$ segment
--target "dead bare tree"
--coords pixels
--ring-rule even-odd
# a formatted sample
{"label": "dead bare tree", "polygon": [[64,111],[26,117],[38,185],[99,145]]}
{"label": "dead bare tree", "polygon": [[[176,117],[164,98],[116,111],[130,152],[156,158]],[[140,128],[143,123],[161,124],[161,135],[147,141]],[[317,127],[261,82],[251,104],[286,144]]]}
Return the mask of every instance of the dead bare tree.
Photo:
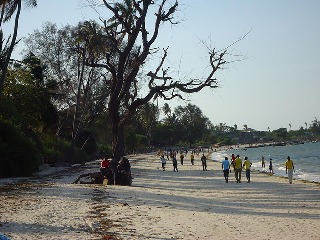
{"label": "dead bare tree", "polygon": [[[153,46],[159,34],[160,25],[163,23],[175,24],[174,19],[174,15],[178,8],[178,1],[171,4],[166,0],[157,1],[151,0],[130,0],[119,3],[110,3],[104,0],[104,6],[112,13],[113,17],[108,20],[103,20],[105,33],[108,37],[110,46],[104,54],[104,60],[87,59],[87,65],[106,69],[110,74],[111,78],[109,82],[110,94],[108,105],[108,110],[112,120],[113,148],[114,157],[117,161],[125,154],[124,133],[125,126],[135,113],[137,108],[147,103],[153,99],[161,98],[165,100],[170,100],[176,98],[184,99],[183,94],[191,94],[200,91],[205,88],[218,88],[218,82],[214,75],[226,62],[224,58],[228,50],[218,51],[210,49],[208,58],[210,66],[210,70],[208,74],[205,78],[177,79],[169,75],[168,68],[164,67],[168,54],[168,48],[163,49],[163,53],[158,66],[153,70],[148,71],[144,76],[141,76],[142,71],[149,56],[155,53],[157,49]],[[139,87],[140,81],[147,81],[147,89],[143,89],[144,96]],[[150,25],[150,20],[153,16],[154,23],[150,30],[146,27]]]}

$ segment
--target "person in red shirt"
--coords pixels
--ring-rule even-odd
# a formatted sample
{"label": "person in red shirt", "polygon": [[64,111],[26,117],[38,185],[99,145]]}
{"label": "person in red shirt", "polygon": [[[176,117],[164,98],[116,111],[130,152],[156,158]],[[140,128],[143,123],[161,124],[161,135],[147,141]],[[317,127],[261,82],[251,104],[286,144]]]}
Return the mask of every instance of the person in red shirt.
{"label": "person in red shirt", "polygon": [[107,171],[110,166],[110,159],[109,161],[108,157],[105,157],[101,162],[100,167],[100,171],[103,176],[106,177]]}

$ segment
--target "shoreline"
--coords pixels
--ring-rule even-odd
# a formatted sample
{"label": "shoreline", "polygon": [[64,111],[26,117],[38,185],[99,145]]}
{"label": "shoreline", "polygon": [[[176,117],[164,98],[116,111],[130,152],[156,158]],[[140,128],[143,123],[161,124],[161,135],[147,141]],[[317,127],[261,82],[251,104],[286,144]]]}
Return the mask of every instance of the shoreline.
{"label": "shoreline", "polygon": [[[251,169],[251,172],[255,172],[261,174],[265,174],[271,177],[276,177],[286,179],[288,179],[288,177],[274,174],[270,174],[270,173],[266,171],[262,171],[257,169]],[[320,185],[320,182],[318,182],[310,180],[306,180],[298,178],[293,178],[293,180],[298,181],[300,181],[306,183],[315,184]],[[211,159],[212,162],[220,163],[221,165],[221,162],[220,161]]]}
{"label": "shoreline", "polygon": [[[261,168],[261,155],[265,157],[267,166],[269,161],[267,156],[271,154],[273,159],[274,169],[274,176],[285,177],[288,175],[285,172],[285,166],[286,156],[289,155],[294,158],[295,166],[297,168],[294,177],[295,179],[309,182],[320,183],[319,166],[315,163],[319,163],[319,157],[314,157],[318,155],[317,146],[320,146],[318,142],[316,146],[315,143],[308,143],[308,145],[304,145],[298,146],[281,146],[271,147],[269,146],[265,148],[255,149],[246,148],[248,145],[240,145],[238,150],[221,148],[216,150],[216,155],[212,158],[219,159],[224,155],[223,151],[227,156],[232,153],[240,153],[240,155],[249,157],[253,164],[251,169],[257,170],[262,172],[266,171],[269,172],[268,167],[264,168]],[[312,151],[311,155],[307,155],[306,149],[310,149]],[[286,153],[286,155],[282,155],[282,153]],[[309,160],[304,161],[305,158]]]}
{"label": "shoreline", "polygon": [[245,182],[245,174],[242,172],[243,182],[239,184],[235,183],[233,171],[230,175],[229,183],[224,182],[220,162],[208,161],[208,171],[202,171],[200,156],[196,157],[194,166],[190,164],[189,155],[185,159],[183,167],[178,159],[178,166],[179,172],[173,172],[171,161],[167,162],[166,171],[162,171],[159,158],[155,153],[129,156],[132,168],[133,186],[125,186],[81,184],[70,184],[82,173],[96,171],[99,166],[97,162],[92,162],[82,169],[62,172],[56,175],[51,175],[50,179],[31,179],[27,183],[12,187],[10,191],[1,186],[0,199],[0,231],[13,239],[41,239],[45,240],[61,239],[95,239],[128,239],[132,240],[155,239],[167,240],[172,239],[246,239],[262,240],[269,239],[303,239],[316,239],[320,234],[320,193],[318,185],[295,180],[291,186],[286,179],[253,171],[250,184]]}

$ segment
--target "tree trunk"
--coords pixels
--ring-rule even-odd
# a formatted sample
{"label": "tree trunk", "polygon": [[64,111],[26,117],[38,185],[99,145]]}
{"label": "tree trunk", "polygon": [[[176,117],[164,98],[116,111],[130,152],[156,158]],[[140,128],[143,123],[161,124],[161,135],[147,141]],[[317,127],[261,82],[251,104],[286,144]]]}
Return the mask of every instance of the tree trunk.
{"label": "tree trunk", "polygon": [[112,137],[113,135],[112,143],[113,153],[115,161],[118,162],[122,156],[123,157],[125,155],[125,151],[124,132],[124,126],[117,120],[113,120],[112,123]]}
{"label": "tree trunk", "polygon": [[109,108],[109,112],[111,116],[112,126],[112,141],[113,157],[111,161],[111,167],[113,175],[113,179],[108,179],[110,184],[123,185],[131,185],[132,181],[131,174],[131,168],[128,159],[124,157],[125,153],[124,129],[125,124],[121,118],[117,108]]}
{"label": "tree trunk", "polygon": [[4,66],[1,66],[2,73],[0,79],[0,95],[1,95],[3,91],[4,83],[7,73],[8,66],[10,61],[11,55],[13,51],[14,47],[16,43],[17,34],[18,28],[19,20],[21,9],[21,1],[19,1],[18,4],[17,11],[15,19],[14,30],[11,43],[10,44],[8,51],[7,51],[3,65]]}

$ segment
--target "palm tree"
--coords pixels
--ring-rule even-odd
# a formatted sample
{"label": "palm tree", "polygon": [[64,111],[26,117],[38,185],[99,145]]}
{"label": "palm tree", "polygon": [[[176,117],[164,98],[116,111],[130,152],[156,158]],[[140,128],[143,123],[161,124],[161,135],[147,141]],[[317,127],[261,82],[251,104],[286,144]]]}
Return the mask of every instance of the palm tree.
{"label": "palm tree", "polygon": [[[9,21],[15,12],[16,12],[17,9],[17,15],[19,10],[20,11],[21,9],[22,0],[0,0],[1,13],[0,20],[0,28],[2,25],[2,23]],[[37,5],[37,0],[27,0],[23,1],[27,7],[36,7]],[[18,13],[20,14],[20,12]]]}
{"label": "palm tree", "polygon": [[149,145],[152,137],[152,131],[156,124],[159,116],[159,110],[157,106],[151,103],[147,103],[149,104],[144,105],[141,107],[139,116],[141,123],[143,127],[146,131],[147,138]]}
{"label": "palm tree", "polygon": [[88,101],[94,81],[92,77],[86,80],[85,77],[85,62],[92,62],[97,60],[107,47],[107,42],[106,38],[102,35],[102,28],[94,21],[86,21],[79,24],[73,33],[73,37],[75,41],[72,46],[72,49],[76,51],[78,55],[77,63],[78,69],[77,90],[75,90],[76,96],[75,103],[75,107],[73,119],[72,135],[72,139],[76,140],[81,129],[84,121],[78,119],[83,119],[85,111],[88,106]]}
{"label": "palm tree", "polygon": [[171,109],[168,103],[165,103],[163,107],[162,106],[162,110],[167,117],[171,112]]}
{"label": "palm tree", "polygon": [[78,45],[79,50],[82,54],[83,56],[82,57],[88,61],[96,61],[100,59],[100,55],[102,55],[106,52],[110,52],[109,46],[110,46],[107,36],[103,34],[103,27],[99,26],[97,22],[93,21],[86,21],[84,22],[79,24],[74,35],[75,38]]}
{"label": "palm tree", "polygon": [[[4,82],[7,72],[7,70],[13,49],[16,44],[17,44],[16,40],[17,36],[20,13],[21,13],[22,0],[0,0],[1,11],[0,22],[0,27],[2,27],[2,23],[9,21],[15,12],[16,12],[16,14],[14,24],[14,29],[11,41],[3,56],[3,59],[1,59],[1,63],[0,70],[1,68],[0,85],[0,95],[2,92]],[[30,7],[36,7],[37,5],[37,0],[25,0],[26,5]],[[0,29],[1,34],[2,36],[2,29]],[[1,49],[0,48],[1,52],[3,52],[3,49]],[[2,42],[3,40],[4,39],[0,39]],[[11,37],[9,37],[8,42],[10,38]]]}

